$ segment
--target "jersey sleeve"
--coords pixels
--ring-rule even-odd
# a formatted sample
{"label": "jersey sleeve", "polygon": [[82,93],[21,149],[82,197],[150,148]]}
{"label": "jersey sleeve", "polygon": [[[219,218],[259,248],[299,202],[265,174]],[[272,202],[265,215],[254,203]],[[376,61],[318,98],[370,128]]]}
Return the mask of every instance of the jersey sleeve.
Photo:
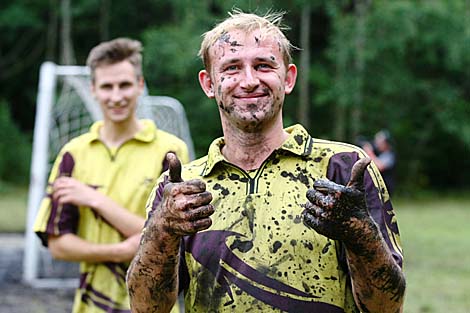
{"label": "jersey sleeve", "polygon": [[52,193],[53,191],[52,186],[54,182],[58,177],[65,176],[72,177],[75,165],[75,161],[71,153],[65,151],[61,151],[56,159],[50,174],[46,190],[46,194],[41,203],[34,225],[34,231],[38,236],[44,246],[48,246],[48,236],[50,235],[57,236],[69,233],[76,233],[77,231],[79,216],[78,208],[74,205],[68,204],[60,205],[57,200],[53,200]]}
{"label": "jersey sleeve", "polygon": [[183,143],[178,150],[180,150],[176,153],[182,164],[185,164],[189,162],[190,160],[189,152],[188,149],[187,145],[183,142]]}

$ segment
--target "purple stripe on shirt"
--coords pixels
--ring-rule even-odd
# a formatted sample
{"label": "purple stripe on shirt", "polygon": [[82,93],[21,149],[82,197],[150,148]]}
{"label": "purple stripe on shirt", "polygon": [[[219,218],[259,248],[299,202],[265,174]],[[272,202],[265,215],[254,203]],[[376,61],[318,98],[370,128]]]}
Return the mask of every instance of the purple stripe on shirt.
{"label": "purple stripe on shirt", "polygon": [[[320,298],[298,289],[272,278],[252,267],[236,256],[226,244],[226,238],[232,236],[243,236],[235,232],[227,231],[205,231],[199,233],[195,236],[188,236],[184,237],[186,251],[191,253],[194,259],[210,272],[219,285],[219,292],[227,295],[231,300],[223,305],[229,305],[233,303],[234,299],[230,285],[234,284],[246,293],[259,300],[275,308],[290,312],[309,312],[316,311],[328,313],[343,313],[343,309],[333,305],[316,301],[315,298]],[[229,267],[237,270],[244,278],[237,277],[220,266],[220,260],[223,260]],[[275,290],[278,292],[274,293],[267,290]],[[301,297],[304,299],[296,299],[295,296]],[[200,288],[209,288],[209,286],[203,286]],[[265,290],[257,285],[264,286]]]}
{"label": "purple stripe on shirt", "polygon": [[[51,199],[51,213],[49,219],[47,223],[46,232],[48,234],[52,234],[56,235],[68,233],[77,233],[79,213],[77,206],[70,204],[59,205],[58,201],[52,199],[52,195],[48,195]],[[72,156],[68,151],[62,157],[61,163],[59,165],[57,178],[62,176],[71,177],[75,164],[74,160]]]}
{"label": "purple stripe on shirt", "polygon": [[104,311],[102,312],[111,313],[128,313],[132,312],[128,309],[117,308],[115,307],[119,305],[109,297],[100,292],[95,290],[86,280],[88,273],[82,273],[80,276],[80,289],[82,293],[81,300],[83,302],[89,304],[90,300],[96,307],[98,307]]}
{"label": "purple stripe on shirt", "polygon": [[125,274],[127,270],[127,266],[121,263],[105,262],[104,265],[108,268],[110,272],[112,272],[118,283],[124,286],[126,282],[125,278],[126,280]]}

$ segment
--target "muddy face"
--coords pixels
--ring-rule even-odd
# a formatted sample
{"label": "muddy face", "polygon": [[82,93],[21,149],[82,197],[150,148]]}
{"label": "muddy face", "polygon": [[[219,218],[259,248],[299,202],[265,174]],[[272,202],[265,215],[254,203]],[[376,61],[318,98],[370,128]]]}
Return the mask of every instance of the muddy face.
{"label": "muddy face", "polygon": [[221,114],[222,123],[230,123],[244,130],[249,130],[263,124],[268,123],[280,117],[285,94],[291,91],[295,83],[296,70],[294,66],[284,64],[282,55],[278,48],[278,41],[268,38],[261,40],[258,31],[246,34],[238,30],[234,30],[223,34],[210,49],[212,64],[210,76],[212,88]]}

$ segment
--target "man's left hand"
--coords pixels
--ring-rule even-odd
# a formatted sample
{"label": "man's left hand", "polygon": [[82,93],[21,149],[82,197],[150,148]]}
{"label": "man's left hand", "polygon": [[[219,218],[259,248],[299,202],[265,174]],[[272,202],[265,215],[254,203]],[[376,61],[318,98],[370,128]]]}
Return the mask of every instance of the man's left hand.
{"label": "man's left hand", "polygon": [[318,180],[314,182],[313,188],[307,191],[307,197],[309,201],[305,204],[305,209],[303,213],[304,224],[312,228],[319,233],[329,238],[342,241],[347,244],[349,243],[354,244],[361,238],[365,227],[370,226],[373,221],[368,211],[365,200],[364,185],[364,172],[371,160],[368,158],[362,158],[355,163],[351,171],[351,176],[350,180],[346,186],[340,185],[328,180]]}

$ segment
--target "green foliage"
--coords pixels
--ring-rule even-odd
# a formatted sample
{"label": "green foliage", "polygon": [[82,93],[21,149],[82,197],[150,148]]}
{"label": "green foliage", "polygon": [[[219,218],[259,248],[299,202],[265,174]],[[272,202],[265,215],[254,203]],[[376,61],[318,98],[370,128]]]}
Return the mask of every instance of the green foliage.
{"label": "green foliage", "polygon": [[[374,1],[363,16],[366,30],[362,33],[362,55],[358,51],[358,17],[353,8],[349,8],[337,2],[329,2],[326,7],[332,23],[331,43],[325,52],[327,57],[326,70],[334,78],[330,85],[319,84],[316,98],[320,105],[341,105],[350,112],[358,106],[362,111],[362,131],[369,137],[380,128],[388,128],[394,136],[399,154],[398,165],[398,176],[403,189],[442,186],[442,179],[448,179],[461,182],[468,181],[468,173],[441,161],[445,158],[454,160],[454,164],[465,166],[465,162],[460,162],[462,150],[468,153],[470,132],[470,99],[469,95],[470,67],[470,23],[468,5],[465,1]],[[358,87],[362,96],[362,103],[356,103]],[[453,172],[454,178],[435,174],[447,172]],[[362,72],[358,71],[357,63],[362,60],[364,64]],[[436,138],[448,138],[445,145]],[[363,79],[362,84],[358,86],[358,79]],[[447,142],[452,142],[454,146],[448,147]]]}
{"label": "green foliage", "polygon": [[[339,1],[276,0],[264,1],[212,0],[190,1],[186,0],[164,1],[144,0],[133,2],[126,0],[109,2],[108,15],[102,12],[104,2],[77,0],[72,3],[73,29],[73,43],[78,64],[83,64],[90,48],[102,40],[102,27],[108,26],[109,37],[128,36],[143,40],[146,82],[152,95],[170,95],[181,101],[186,110],[197,156],[205,154],[211,141],[222,134],[216,103],[205,96],[198,83],[197,73],[203,67],[197,55],[202,34],[224,18],[231,9],[235,7],[247,12],[286,11],[285,24],[291,28],[286,34],[295,46],[299,46],[301,14],[308,4],[311,10],[310,40],[311,44],[310,85],[310,132],[316,137],[338,140],[336,126],[344,123],[342,137],[353,143],[357,121],[350,117],[355,110],[361,112],[359,120],[361,134],[370,138],[378,129],[388,128],[394,137],[398,154],[398,188],[404,190],[424,188],[449,188],[454,185],[469,186],[468,155],[470,144],[470,8],[468,0],[400,1],[377,0]],[[4,1],[0,3],[0,29],[3,35],[0,44],[0,96],[12,104],[22,103],[11,107],[11,115],[25,133],[32,132],[39,65],[48,50],[57,63],[62,42],[60,36],[60,1],[41,1],[20,0],[12,2]],[[284,104],[284,125],[296,124],[299,95],[298,85]],[[295,61],[300,60],[301,49],[292,54]],[[361,14],[358,9],[360,4],[369,4]],[[59,20],[54,22],[54,13]]]}
{"label": "green foliage", "polygon": [[45,7],[44,5],[36,4],[36,1],[16,1],[13,3],[11,2],[4,7],[1,4],[0,17],[0,27],[6,29],[8,28],[12,30],[25,27],[32,28],[39,28],[44,26],[44,21],[41,16],[41,7]]}
{"label": "green foliage", "polygon": [[0,216],[2,217],[0,220],[0,233],[7,233],[11,232],[20,233],[25,231],[25,227],[27,207],[28,190],[26,187],[13,185],[14,184],[4,183],[0,182]]}
{"label": "green foliage", "polygon": [[11,118],[7,103],[4,101],[0,101],[0,134],[3,134],[0,137],[0,182],[4,181],[16,183],[25,183],[28,177],[31,151],[30,140],[23,134],[19,130]]}

